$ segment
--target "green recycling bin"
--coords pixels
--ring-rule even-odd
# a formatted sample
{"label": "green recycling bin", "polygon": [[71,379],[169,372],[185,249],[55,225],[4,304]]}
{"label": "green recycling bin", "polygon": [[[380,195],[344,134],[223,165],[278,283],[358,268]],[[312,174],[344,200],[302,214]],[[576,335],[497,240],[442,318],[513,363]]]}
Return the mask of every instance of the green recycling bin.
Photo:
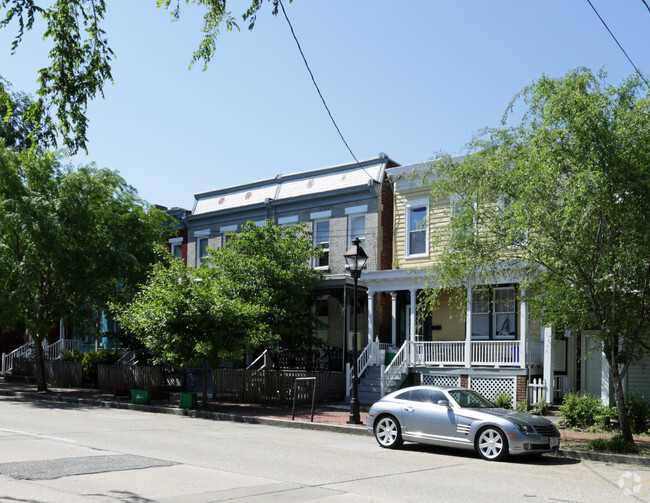
{"label": "green recycling bin", "polygon": [[179,408],[190,409],[197,409],[197,394],[194,392],[181,392],[179,402]]}
{"label": "green recycling bin", "polygon": [[151,399],[151,391],[144,389],[131,389],[131,396],[133,404],[149,404]]}

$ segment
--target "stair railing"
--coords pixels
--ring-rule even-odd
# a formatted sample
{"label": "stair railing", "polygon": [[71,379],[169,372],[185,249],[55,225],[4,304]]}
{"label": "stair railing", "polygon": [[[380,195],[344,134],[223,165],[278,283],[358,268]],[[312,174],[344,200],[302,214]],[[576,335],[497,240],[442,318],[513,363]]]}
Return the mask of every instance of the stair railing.
{"label": "stair railing", "polygon": [[409,341],[405,341],[404,343],[390,363],[386,366],[385,366],[381,382],[381,391],[383,396],[392,390],[392,386],[398,383],[400,376],[402,376],[408,372],[409,350],[411,345]]}

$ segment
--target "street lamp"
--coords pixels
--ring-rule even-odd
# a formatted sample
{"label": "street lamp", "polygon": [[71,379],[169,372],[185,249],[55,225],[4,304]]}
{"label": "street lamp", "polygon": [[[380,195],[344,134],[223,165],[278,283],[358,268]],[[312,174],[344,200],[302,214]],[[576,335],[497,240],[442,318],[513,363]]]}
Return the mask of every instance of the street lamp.
{"label": "street lamp", "polygon": [[357,292],[358,280],[361,274],[361,271],[367,261],[368,257],[360,245],[360,240],[358,237],[353,240],[353,244],[350,248],[344,255],[351,276],[354,281],[353,302],[353,351],[352,374],[352,393],[350,401],[350,411],[348,424],[362,424],[360,419],[358,395],[357,352]]}

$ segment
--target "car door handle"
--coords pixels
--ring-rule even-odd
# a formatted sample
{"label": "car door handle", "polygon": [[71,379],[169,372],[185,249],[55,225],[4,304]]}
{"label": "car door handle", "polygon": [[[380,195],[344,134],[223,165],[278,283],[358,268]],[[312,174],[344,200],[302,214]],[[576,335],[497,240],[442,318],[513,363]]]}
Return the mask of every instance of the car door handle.
{"label": "car door handle", "polygon": [[412,407],[404,407],[404,410],[408,412],[413,412],[414,410],[414,408]]}

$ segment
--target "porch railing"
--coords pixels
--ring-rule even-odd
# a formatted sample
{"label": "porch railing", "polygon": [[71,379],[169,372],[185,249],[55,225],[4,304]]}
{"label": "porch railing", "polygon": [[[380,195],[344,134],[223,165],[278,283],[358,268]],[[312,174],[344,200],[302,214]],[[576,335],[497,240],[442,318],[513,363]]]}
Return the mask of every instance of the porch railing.
{"label": "porch railing", "polygon": [[465,361],[465,341],[443,342],[437,342],[416,342],[412,343],[413,347],[413,364],[418,365],[463,365]]}
{"label": "porch railing", "polygon": [[472,356],[471,363],[476,365],[493,366],[497,367],[502,366],[519,366],[521,361],[520,358],[520,341],[472,341]]}
{"label": "porch railing", "polygon": [[21,358],[27,358],[31,357],[33,349],[33,342],[31,341],[7,354],[3,353],[2,356],[2,374],[9,372],[13,369],[14,365],[14,359]]}
{"label": "porch railing", "polygon": [[403,344],[392,360],[384,369],[382,379],[382,396],[391,391],[393,385],[397,383],[406,372],[408,372],[407,368],[410,359],[409,356],[411,344],[407,343]]}
{"label": "porch railing", "polygon": [[79,349],[80,344],[80,340],[63,339],[62,341],[61,339],[49,345],[44,345],[44,359],[55,360],[60,358],[63,352],[68,351],[75,349]]}

